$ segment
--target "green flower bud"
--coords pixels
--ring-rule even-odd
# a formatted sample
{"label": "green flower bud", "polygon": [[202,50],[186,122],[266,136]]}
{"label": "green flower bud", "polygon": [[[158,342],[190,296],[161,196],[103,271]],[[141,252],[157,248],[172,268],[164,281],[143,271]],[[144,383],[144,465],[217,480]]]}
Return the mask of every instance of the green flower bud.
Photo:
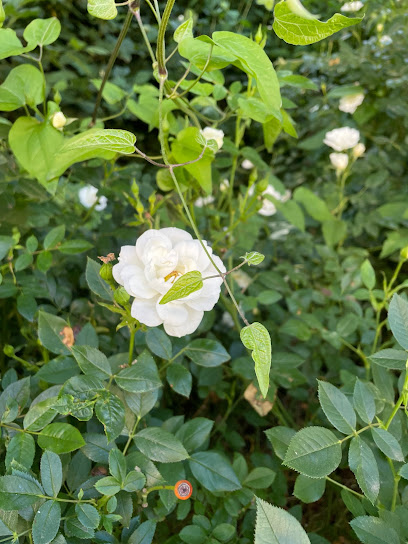
{"label": "green flower bud", "polygon": [[407,260],[408,258],[408,245],[401,249],[400,254],[400,255],[402,259]]}
{"label": "green flower bud", "polygon": [[130,296],[123,287],[120,287],[114,291],[114,298],[117,303],[121,305],[125,305],[129,300]]}
{"label": "green flower bud", "polygon": [[112,265],[109,263],[104,263],[101,267],[99,274],[100,274],[101,278],[108,282],[113,280],[112,269]]}
{"label": "green flower bud", "polygon": [[262,179],[264,180],[260,180],[256,185],[256,193],[261,194],[268,188],[268,180],[266,179]]}
{"label": "green flower bud", "polygon": [[3,349],[5,355],[9,357],[15,356],[14,355],[14,350],[13,346],[9,345],[5,345]]}

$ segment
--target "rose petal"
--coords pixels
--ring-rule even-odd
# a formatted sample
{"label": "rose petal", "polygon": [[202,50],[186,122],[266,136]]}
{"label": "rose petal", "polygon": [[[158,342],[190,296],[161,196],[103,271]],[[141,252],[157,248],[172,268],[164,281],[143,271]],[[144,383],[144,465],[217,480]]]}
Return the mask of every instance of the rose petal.
{"label": "rose petal", "polygon": [[151,286],[146,278],[144,271],[139,267],[131,265],[126,265],[121,272],[121,277],[124,283],[125,290],[132,296],[139,297],[144,299],[148,299],[158,295],[157,290]]}
{"label": "rose petal", "polygon": [[170,302],[166,304],[160,305],[158,302],[156,309],[158,314],[163,321],[165,323],[176,326],[182,325],[184,323],[188,320],[188,310],[185,304],[181,303]]}
{"label": "rose petal", "polygon": [[155,327],[160,325],[164,322],[159,316],[156,310],[157,300],[156,298],[152,299],[135,299],[132,304],[131,311],[131,315],[136,319],[142,323],[150,327]]}
{"label": "rose petal", "polygon": [[136,245],[136,252],[139,258],[144,262],[146,262],[146,252],[154,246],[162,246],[171,251],[172,245],[170,239],[166,236],[161,233],[165,229],[158,230],[152,229],[142,234],[137,240]]}
{"label": "rose petal", "polygon": [[174,227],[170,227],[161,229],[160,228],[160,232],[164,234],[172,243],[173,247],[178,243],[182,241],[190,241],[192,240],[192,236],[187,232],[181,229]]}
{"label": "rose petal", "polygon": [[171,336],[179,337],[179,338],[192,333],[197,329],[201,322],[204,315],[204,311],[199,311],[189,308],[188,309],[188,318],[183,324],[179,325],[173,325],[166,322],[164,324],[164,328],[167,334]]}
{"label": "rose petal", "polygon": [[140,261],[137,256],[135,246],[125,245],[127,246],[122,246],[118,259],[119,262],[113,266],[112,271],[113,276],[116,282],[123,286],[123,280],[121,276],[122,271],[125,265],[129,264],[134,265],[141,265]]}

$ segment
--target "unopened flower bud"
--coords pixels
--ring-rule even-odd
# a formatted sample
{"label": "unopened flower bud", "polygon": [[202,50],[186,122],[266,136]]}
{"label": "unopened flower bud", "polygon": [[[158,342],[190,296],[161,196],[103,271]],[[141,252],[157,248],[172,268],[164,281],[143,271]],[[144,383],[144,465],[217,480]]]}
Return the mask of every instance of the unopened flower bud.
{"label": "unopened flower bud", "polygon": [[54,128],[58,129],[62,129],[66,124],[67,120],[65,116],[62,112],[57,112],[53,115],[52,120],[52,124]]}
{"label": "unopened flower bud", "polygon": [[261,42],[263,38],[262,25],[259,25],[255,37],[255,42],[259,44]]}
{"label": "unopened flower bud", "polygon": [[353,155],[355,158],[359,158],[360,157],[364,154],[366,149],[364,144],[360,143],[358,143],[353,149]]}
{"label": "unopened flower bud", "polygon": [[264,180],[260,180],[256,185],[256,189],[255,189],[257,194],[262,194],[268,187],[268,180],[266,179],[262,179]]}
{"label": "unopened flower bud", "polygon": [[12,357],[14,354],[14,350],[13,346],[9,345],[5,345],[3,349],[5,355],[9,356],[7,357]]}
{"label": "unopened flower bud", "polygon": [[408,258],[408,245],[401,249],[400,254],[400,255],[402,259],[407,260]]}
{"label": "unopened flower bud", "polygon": [[106,281],[111,281],[113,280],[112,269],[112,265],[109,263],[104,263],[101,267],[99,274],[100,274],[101,278],[105,280]]}
{"label": "unopened flower bud", "polygon": [[114,291],[114,298],[117,303],[122,305],[126,304],[129,300],[130,296],[123,287],[120,287]]}

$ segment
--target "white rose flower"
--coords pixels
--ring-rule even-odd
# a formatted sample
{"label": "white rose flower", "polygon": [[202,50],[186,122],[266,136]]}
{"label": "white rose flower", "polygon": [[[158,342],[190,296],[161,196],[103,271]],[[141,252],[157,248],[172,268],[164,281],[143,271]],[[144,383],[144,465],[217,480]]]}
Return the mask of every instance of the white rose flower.
{"label": "white rose flower", "polygon": [[388,35],[383,35],[379,40],[381,44],[386,46],[391,44],[393,42],[392,38]]}
{"label": "white rose flower", "polygon": [[355,147],[359,141],[360,135],[359,131],[353,128],[347,127],[341,127],[328,132],[325,135],[324,143],[328,146],[339,152]]}
{"label": "white rose flower", "polygon": [[364,100],[364,93],[357,93],[357,94],[345,96],[341,98],[339,105],[339,110],[344,112],[353,114],[356,110],[362,103]]}
{"label": "white rose flower", "polygon": [[366,149],[365,145],[361,143],[358,143],[353,149],[353,155],[355,158],[359,158],[365,153]]}
{"label": "white rose flower", "polygon": [[91,208],[94,204],[98,202],[98,203],[95,207],[95,211],[101,211],[105,209],[107,205],[107,198],[104,196],[97,197],[98,189],[92,185],[88,185],[81,188],[78,193],[79,199],[81,204],[86,208]]}
{"label": "white rose flower", "polygon": [[[269,185],[266,190],[261,195],[269,195],[278,200],[282,202],[286,202],[291,196],[291,192],[287,191],[283,194],[279,193],[272,185]],[[275,214],[277,210],[275,204],[269,199],[265,198],[263,201],[263,204],[260,210],[258,210],[258,213],[264,216],[271,216]],[[251,197],[254,192],[254,186],[251,186],[248,192]]]}
{"label": "white rose flower", "polygon": [[341,7],[341,11],[346,12],[356,12],[363,8],[364,5],[363,2],[359,1],[354,1],[346,3]]}
{"label": "white rose flower", "polygon": [[211,140],[215,140],[219,149],[221,149],[223,145],[224,133],[222,130],[213,128],[211,127],[205,127],[204,129],[200,131],[201,133],[207,141]]}
{"label": "white rose flower", "polygon": [[199,197],[194,203],[195,206],[201,208],[204,206],[205,206],[214,202],[215,198],[211,195],[210,195],[206,197]]}
{"label": "white rose flower", "polygon": [[347,154],[345,153],[332,153],[331,152],[330,157],[331,164],[335,167],[337,171],[344,171],[347,167],[349,162],[349,158]]}
{"label": "white rose flower", "polygon": [[[131,309],[131,315],[140,322],[150,327],[155,327],[163,324],[166,333],[172,336],[180,337],[193,333],[198,327],[206,311],[211,311],[219,298],[222,278],[218,277],[204,281],[203,287],[184,298],[160,305],[159,302],[172,286],[174,282],[185,273],[197,270],[201,272],[204,277],[218,274],[198,240],[194,240],[188,232],[178,228],[171,227],[158,230],[151,229],[137,239],[135,246],[122,246],[119,257],[119,263],[114,266],[112,271],[115,279],[134,299]],[[212,250],[204,240],[206,248],[219,269],[225,274],[226,270],[220,258],[212,254]]]}
{"label": "white rose flower", "polygon": [[67,121],[66,117],[65,116],[62,112],[56,112],[52,117],[52,123],[53,127],[60,130],[66,125]]}
{"label": "white rose flower", "polygon": [[250,170],[254,168],[254,165],[250,160],[246,159],[241,163],[241,167],[246,170]]}

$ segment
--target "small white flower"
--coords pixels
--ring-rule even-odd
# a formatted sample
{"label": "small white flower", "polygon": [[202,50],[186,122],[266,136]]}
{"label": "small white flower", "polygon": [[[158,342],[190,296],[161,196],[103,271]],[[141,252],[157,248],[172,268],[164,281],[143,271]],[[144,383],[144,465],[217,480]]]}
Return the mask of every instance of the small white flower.
{"label": "small white flower", "polygon": [[177,18],[178,21],[183,22],[185,18],[184,14],[180,14]]}
{"label": "small white flower", "polygon": [[356,158],[360,158],[365,153],[366,149],[365,145],[361,143],[358,143],[353,149],[353,156]]}
{"label": "small white flower", "polygon": [[[269,185],[266,190],[261,195],[269,195],[278,200],[282,202],[285,202],[290,199],[291,195],[291,191],[287,191],[283,194],[279,193],[272,185]],[[260,215],[267,216],[271,216],[275,214],[277,210],[275,204],[268,198],[263,199],[263,204],[261,208],[258,212]],[[254,192],[254,186],[251,186],[248,192],[249,195],[252,196]]]}
{"label": "small white flower", "polygon": [[195,206],[201,208],[204,206],[205,206],[214,202],[215,198],[211,195],[210,195],[206,197],[199,197],[194,203]]}
{"label": "small white flower", "polygon": [[[140,322],[150,327],[156,327],[163,324],[166,333],[172,336],[180,337],[193,333],[201,323],[205,311],[210,311],[219,299],[222,278],[217,277],[203,281],[203,287],[184,298],[160,305],[160,301],[177,279],[186,273],[197,270],[205,277],[218,274],[198,240],[194,240],[188,232],[172,227],[158,230],[152,229],[141,235],[134,246],[122,246],[119,257],[119,263],[114,266],[112,271],[115,279],[134,299],[131,309],[131,315]],[[223,274],[226,270],[220,258],[212,254],[212,250],[204,240],[207,251]]]}
{"label": "small white flower", "polygon": [[363,8],[364,4],[361,1],[357,0],[359,1],[354,1],[346,3],[341,7],[341,11],[346,12],[356,12]]}
{"label": "small white flower", "polygon": [[341,98],[339,105],[339,110],[344,112],[353,114],[356,110],[362,103],[364,100],[364,93],[357,93],[357,94],[345,96]]}
{"label": "small white flower", "polygon": [[96,202],[95,211],[101,211],[105,209],[107,205],[107,198],[104,196],[97,197],[98,189],[92,185],[88,185],[81,188],[78,193],[79,199],[81,204],[86,208],[91,208]]}
{"label": "small white flower", "polygon": [[229,188],[230,184],[229,185],[229,181],[226,177],[221,183],[220,185],[220,189],[222,192],[226,192]]}
{"label": "small white flower", "polygon": [[391,44],[393,42],[392,38],[388,35],[383,35],[379,40],[381,44],[386,46]]}
{"label": "small white flower", "polygon": [[205,127],[204,129],[200,131],[201,133],[207,141],[211,140],[215,140],[219,149],[221,149],[223,145],[224,133],[222,130],[213,128],[211,127]]}
{"label": "small white flower", "polygon": [[360,135],[359,131],[353,128],[347,127],[341,127],[328,132],[325,135],[324,143],[328,146],[339,152],[355,147],[359,141]]}
{"label": "small white flower", "polygon": [[60,130],[66,125],[67,121],[66,117],[65,116],[62,112],[56,112],[52,117],[52,123],[53,127]]}
{"label": "small white flower", "polygon": [[345,153],[331,153],[330,155],[330,159],[331,163],[336,169],[336,170],[340,172],[345,170],[346,169],[348,165],[349,159],[348,155]]}
{"label": "small white flower", "polygon": [[254,165],[250,160],[246,159],[241,163],[241,167],[246,170],[250,170],[254,168]]}

